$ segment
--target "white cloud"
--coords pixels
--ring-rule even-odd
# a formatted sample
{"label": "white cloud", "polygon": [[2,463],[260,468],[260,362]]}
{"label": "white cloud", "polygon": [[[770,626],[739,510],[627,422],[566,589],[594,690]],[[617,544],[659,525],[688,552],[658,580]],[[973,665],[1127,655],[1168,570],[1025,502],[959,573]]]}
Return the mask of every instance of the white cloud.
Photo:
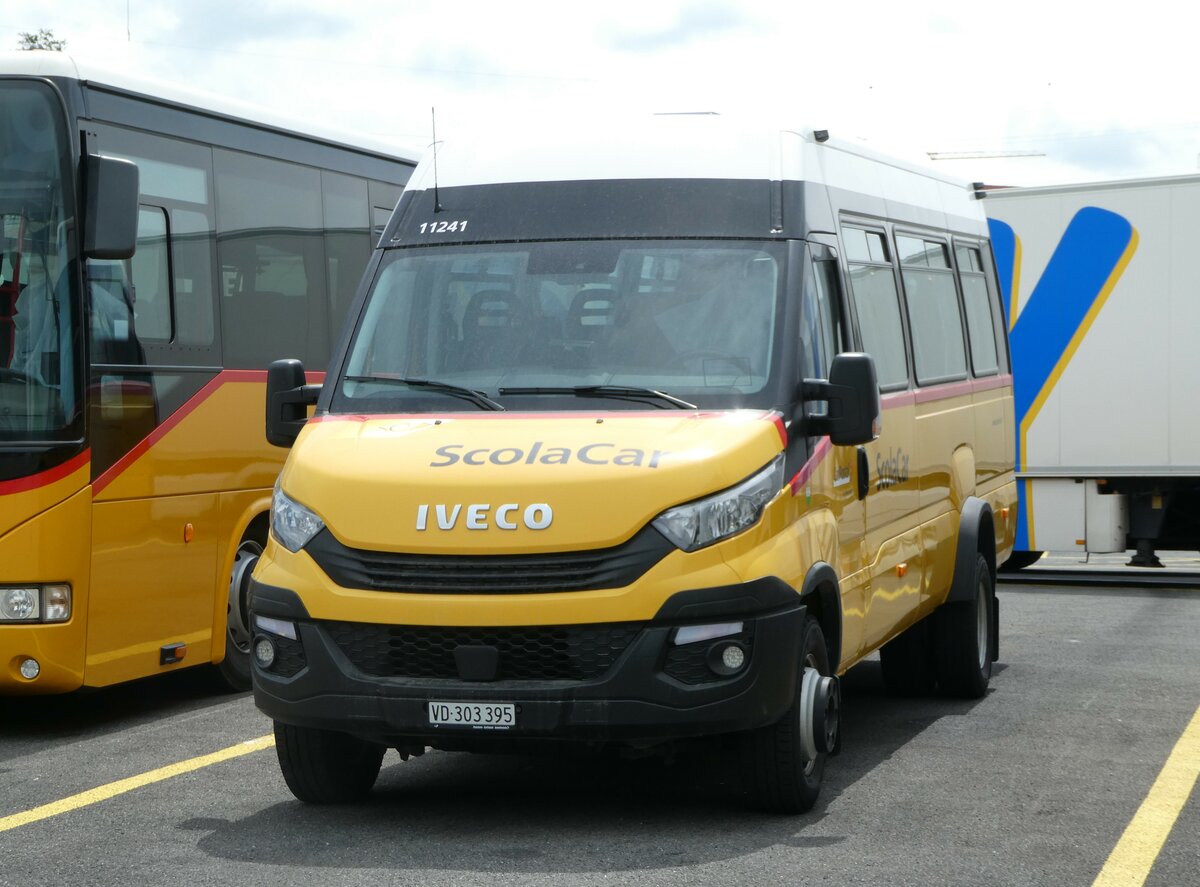
{"label": "white cloud", "polygon": [[364,0],[336,5],[323,0],[214,0],[6,0],[0,46],[16,47],[17,33],[47,27],[68,41],[68,52],[96,63],[251,101],[287,115],[414,145],[428,141],[429,108],[436,105],[441,132],[471,124],[492,126],[503,139],[524,119],[591,116],[596,126],[610,110],[721,110],[782,115],[916,156],[930,151],[1039,152],[1041,157],[939,162],[963,178],[1023,184],[1195,172],[1200,145],[1200,111],[1193,111],[1195,11],[1159,0],[1144,0],[1135,11],[1098,2],[1085,7],[1019,0],[1000,5],[929,2],[801,5],[768,0],[608,0],[602,3]]}

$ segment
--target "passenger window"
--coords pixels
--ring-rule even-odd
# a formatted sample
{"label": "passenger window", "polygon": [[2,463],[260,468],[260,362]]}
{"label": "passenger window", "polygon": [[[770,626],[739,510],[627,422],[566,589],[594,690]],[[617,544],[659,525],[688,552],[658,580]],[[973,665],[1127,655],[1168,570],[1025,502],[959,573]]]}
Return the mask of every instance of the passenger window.
{"label": "passenger window", "polygon": [[267,158],[218,149],[214,151],[217,198],[218,257],[222,271],[223,290],[221,316],[225,365],[240,368],[262,368],[275,359],[295,356],[313,365],[327,361],[329,316],[322,217],[322,194],[319,170]]}
{"label": "passenger window", "polygon": [[998,372],[999,366],[996,335],[986,281],[979,248],[960,246],[956,248],[966,314],[972,361],[976,375],[988,375]]}
{"label": "passenger window", "polygon": [[172,320],[167,216],[165,210],[159,207],[143,207],[139,211],[136,250],[131,260],[132,270],[132,296],[136,331],[140,339],[166,342],[172,339]]}
{"label": "passenger window", "polygon": [[917,381],[920,386],[964,378],[967,372],[966,350],[963,336],[961,312],[953,273],[949,267],[947,247],[943,243],[922,238],[897,236],[897,246],[901,256],[901,269],[910,324]]}
{"label": "passenger window", "polygon": [[865,351],[873,356],[881,390],[906,386],[909,378],[901,312],[893,268],[887,257],[886,242],[882,233],[847,227],[841,229],[848,253],[851,289]]}
{"label": "passenger window", "polygon": [[896,238],[897,250],[902,266],[917,266],[944,269],[950,269],[947,247],[939,242],[898,235]]}

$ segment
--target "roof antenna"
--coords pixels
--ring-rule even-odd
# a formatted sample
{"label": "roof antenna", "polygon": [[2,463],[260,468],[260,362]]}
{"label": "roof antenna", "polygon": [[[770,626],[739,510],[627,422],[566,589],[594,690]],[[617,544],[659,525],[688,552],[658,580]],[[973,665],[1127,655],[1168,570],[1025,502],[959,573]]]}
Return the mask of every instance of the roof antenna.
{"label": "roof antenna", "polygon": [[444,210],[440,201],[438,185],[437,154],[437,147],[438,143],[436,133],[436,108],[431,106],[431,119],[433,142],[432,141],[433,163],[434,185],[434,212],[438,213]]}

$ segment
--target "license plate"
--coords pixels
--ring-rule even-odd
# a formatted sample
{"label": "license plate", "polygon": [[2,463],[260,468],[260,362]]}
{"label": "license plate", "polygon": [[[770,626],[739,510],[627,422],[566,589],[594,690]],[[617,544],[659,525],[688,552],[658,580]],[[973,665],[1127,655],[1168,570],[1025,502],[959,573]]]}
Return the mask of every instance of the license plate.
{"label": "license plate", "polygon": [[448,701],[430,701],[428,705],[429,723],[434,726],[466,726],[479,729],[507,729],[515,726],[516,716],[516,705],[512,703],[472,703]]}

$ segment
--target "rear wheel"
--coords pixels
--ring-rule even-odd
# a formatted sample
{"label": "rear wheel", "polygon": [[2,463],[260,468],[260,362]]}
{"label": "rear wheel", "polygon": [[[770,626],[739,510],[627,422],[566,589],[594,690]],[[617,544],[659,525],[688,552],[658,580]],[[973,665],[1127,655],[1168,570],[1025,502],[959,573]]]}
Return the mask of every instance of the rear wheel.
{"label": "rear wheel", "polygon": [[284,779],[296,798],[306,803],[321,804],[347,803],[361,799],[367,795],[377,779],[386,748],[343,733],[276,723],[274,727],[277,756]]}
{"label": "rear wheel", "polygon": [[[826,645],[820,626],[815,619],[807,618],[801,638],[801,673],[797,682],[797,698],[779,722],[743,734],[741,752],[744,783],[757,804],[768,812],[803,813],[811,809],[818,797],[827,754],[837,746],[840,709],[836,680],[827,680],[818,693],[821,676],[831,676]],[[811,672],[806,681],[805,672]]]}
{"label": "rear wheel", "polygon": [[1000,572],[1014,572],[1025,568],[1037,563],[1043,555],[1042,551],[1034,551],[1014,550],[1010,556],[1000,567]]}
{"label": "rear wheel", "polygon": [[986,558],[977,553],[971,599],[946,603],[936,612],[934,626],[938,683],[945,694],[966,698],[980,698],[986,692],[991,675],[992,663],[990,639],[993,633],[995,582]]}
{"label": "rear wheel", "polygon": [[250,689],[251,677],[250,652],[252,631],[250,625],[248,596],[251,574],[264,549],[265,537],[260,538],[262,531],[252,528],[241,542],[236,552],[230,576],[227,603],[225,657],[217,666],[218,675],[226,688],[235,691]]}

